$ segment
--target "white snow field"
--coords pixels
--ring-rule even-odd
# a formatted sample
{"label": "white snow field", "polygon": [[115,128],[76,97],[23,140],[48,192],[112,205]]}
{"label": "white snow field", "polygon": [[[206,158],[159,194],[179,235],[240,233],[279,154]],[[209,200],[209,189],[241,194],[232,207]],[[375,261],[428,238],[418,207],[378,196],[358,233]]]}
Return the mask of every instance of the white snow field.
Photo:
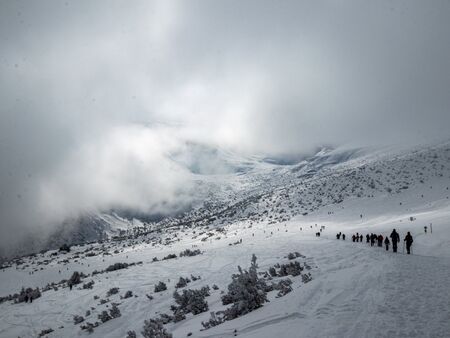
{"label": "white snow field", "polygon": [[[450,147],[445,144],[394,155],[389,152],[362,153],[341,161],[322,161],[318,167],[318,156],[303,167],[273,165],[239,175],[236,180],[244,180],[249,188],[241,194],[246,203],[240,203],[239,194],[220,197],[224,204],[236,206],[232,213],[208,211],[209,222],[205,217],[206,211],[200,209],[179,220],[167,220],[157,224],[150,224],[142,234],[137,234],[135,228],[130,236],[104,242],[72,247],[71,253],[49,251],[8,261],[0,272],[0,296],[4,297],[20,291],[22,287],[44,288],[48,283],[56,283],[31,303],[3,300],[0,304],[0,337],[38,337],[44,329],[53,329],[44,337],[127,337],[127,332],[133,329],[140,338],[144,321],[165,314],[172,315],[173,295],[179,277],[201,276],[178,291],[210,286],[210,296],[206,297],[209,310],[196,315],[188,314],[179,322],[169,321],[163,327],[175,337],[368,337],[450,337],[450,190]],[[258,272],[264,272],[277,263],[284,264],[294,261],[286,257],[291,251],[302,254],[294,259],[304,268],[300,276],[287,276],[292,282],[292,291],[277,299],[277,291],[268,292],[269,301],[250,313],[208,329],[201,325],[211,317],[210,312],[218,312],[231,306],[222,304],[221,299],[238,265],[247,270],[253,253],[257,256]],[[414,236],[413,255],[404,254],[401,242],[397,253],[367,244],[365,238],[366,233],[389,235],[394,227],[399,231],[402,241],[408,230]],[[111,309],[113,302],[120,308],[121,316],[102,323],[98,316],[102,311]],[[75,270],[88,275],[71,290],[62,280],[69,278]],[[116,271],[92,274],[118,262],[139,263]],[[180,257],[179,253],[186,249],[200,249],[202,254],[190,257]],[[167,283],[167,290],[154,293],[154,287],[160,281]],[[351,235],[357,232],[364,235],[363,242],[351,242]],[[98,324],[91,334],[80,327],[87,323]],[[74,315],[84,316],[84,322],[74,324]],[[118,293],[107,296],[107,291],[115,287],[120,288]],[[83,289],[82,284],[94,281],[92,289]],[[336,239],[337,232],[346,233],[346,240]],[[169,254],[176,254],[178,258],[161,260]],[[133,297],[123,297],[131,289]],[[248,201],[255,193],[260,197]],[[273,282],[286,278],[274,277]],[[316,166],[312,173],[313,160]]]}

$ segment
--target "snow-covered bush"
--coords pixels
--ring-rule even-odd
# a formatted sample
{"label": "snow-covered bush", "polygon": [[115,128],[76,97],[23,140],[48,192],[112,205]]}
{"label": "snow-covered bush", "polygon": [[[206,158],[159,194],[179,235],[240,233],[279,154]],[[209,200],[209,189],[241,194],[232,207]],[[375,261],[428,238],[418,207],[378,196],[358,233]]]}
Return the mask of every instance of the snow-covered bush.
{"label": "snow-covered bush", "polygon": [[296,258],[301,257],[301,254],[297,252],[292,252],[288,254],[287,258],[290,260],[292,260]]}
{"label": "snow-covered bush", "polygon": [[274,290],[278,290],[277,297],[282,297],[292,291],[292,286],[291,288],[292,282],[290,279],[283,279],[285,280],[280,280],[279,282],[272,285]]}
{"label": "snow-covered bush", "polygon": [[109,266],[104,270],[108,272],[109,272],[118,270],[123,269],[128,267],[130,265],[127,263],[122,263],[118,262],[118,263],[113,264]]}
{"label": "snow-covered bush", "polygon": [[205,299],[209,294],[209,287],[204,287],[199,290],[190,289],[184,290],[181,294],[176,291],[174,292],[173,296],[178,306],[173,309],[176,314],[179,310],[185,314],[192,313],[195,315],[204,312],[208,310],[208,304]]}
{"label": "snow-covered bush", "polygon": [[94,284],[96,283],[92,280],[90,282],[86,283],[83,284],[83,289],[92,289]]}
{"label": "snow-covered bush", "polygon": [[117,318],[121,316],[121,312],[120,311],[116,304],[113,304],[111,309],[110,310],[110,314],[111,318]]}
{"label": "snow-covered bush", "polygon": [[46,329],[42,330],[39,334],[39,337],[42,337],[54,331],[52,328],[48,328],[50,329]]}
{"label": "snow-covered bush", "polygon": [[180,257],[189,256],[195,256],[203,253],[200,251],[202,250],[198,249],[193,250],[187,249],[183,251],[179,254]]}
{"label": "snow-covered bush", "polygon": [[258,277],[256,260],[257,260],[256,256],[253,253],[251,264],[251,266],[248,271],[244,270],[238,265],[239,274],[234,274],[232,277],[232,281],[228,286],[228,293],[221,298],[224,305],[229,304],[234,304],[224,312],[224,317],[226,320],[230,320],[246,314],[262,306],[267,300],[267,286],[264,279]]}
{"label": "snow-covered bush", "polygon": [[98,320],[99,318],[102,322],[103,323],[108,321],[112,319],[112,318],[108,313],[107,311],[102,311],[102,313],[98,315]]}
{"label": "snow-covered bush", "polygon": [[177,258],[177,255],[176,254],[170,254],[163,258],[163,260],[165,260],[173,259]]}
{"label": "snow-covered bush", "polygon": [[133,296],[133,292],[130,290],[128,290],[123,297],[125,299],[129,298]]}
{"label": "snow-covered bush", "polygon": [[73,317],[74,323],[74,325],[76,325],[84,321],[84,318],[82,316],[76,315]]}
{"label": "snow-covered bush", "polygon": [[155,285],[154,291],[155,293],[160,292],[167,290],[167,285],[163,282],[160,281],[157,285]]}
{"label": "snow-covered bush", "polygon": [[172,334],[168,333],[164,327],[161,321],[156,319],[148,319],[150,320],[145,320],[143,330],[141,333],[144,337],[145,338],[172,338]]}
{"label": "snow-covered bush", "polygon": [[[294,261],[287,264],[277,264],[270,268],[269,269],[269,274],[273,277],[278,277],[276,276],[282,277],[290,275],[294,277],[300,275],[303,270],[303,268],[298,261]],[[279,269],[278,271],[275,269]]]}
{"label": "snow-covered bush", "polygon": [[133,330],[131,330],[127,332],[127,337],[125,338],[137,338],[136,332]]}
{"label": "snow-covered bush", "polygon": [[114,287],[110,289],[109,289],[106,295],[108,296],[106,297],[110,297],[110,296],[118,293],[119,292],[119,288],[118,287]]}
{"label": "snow-covered bush", "polygon": [[215,316],[217,315],[213,312],[211,312],[210,315],[211,315],[210,318],[207,322],[201,322],[202,326],[206,329],[216,326],[224,322],[224,318],[221,316]]}
{"label": "snow-covered bush", "polygon": [[177,283],[175,287],[178,288],[182,288],[186,286],[187,284],[191,282],[192,281],[188,278],[186,278],[180,277],[178,282]]}

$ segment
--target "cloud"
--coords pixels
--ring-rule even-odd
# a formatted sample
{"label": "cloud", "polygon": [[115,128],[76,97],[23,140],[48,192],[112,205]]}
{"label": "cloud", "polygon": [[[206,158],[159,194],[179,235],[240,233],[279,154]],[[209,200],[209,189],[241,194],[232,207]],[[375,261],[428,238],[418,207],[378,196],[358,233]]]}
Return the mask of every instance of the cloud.
{"label": "cloud", "polygon": [[[322,144],[369,145],[383,143],[420,143],[448,137],[450,97],[447,92],[450,87],[450,4],[446,1],[383,1],[369,3],[359,2],[247,1],[190,1],[84,2],[3,2],[0,6],[0,103],[0,183],[1,245],[26,235],[32,229],[49,229],[61,219],[86,211],[121,207],[149,211],[158,211],[184,201],[191,186],[189,175],[166,155],[172,151],[182,151],[188,141],[232,149],[238,152],[286,155],[308,152]],[[216,164],[196,162],[200,167],[209,169]]]}

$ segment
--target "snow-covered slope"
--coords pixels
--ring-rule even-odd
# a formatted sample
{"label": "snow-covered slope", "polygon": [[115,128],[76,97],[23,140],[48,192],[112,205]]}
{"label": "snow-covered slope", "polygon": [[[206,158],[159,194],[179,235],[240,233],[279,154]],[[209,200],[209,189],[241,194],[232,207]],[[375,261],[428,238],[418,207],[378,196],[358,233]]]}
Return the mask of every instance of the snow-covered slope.
{"label": "snow-covered slope", "polygon": [[[223,173],[193,174],[199,188],[207,199],[185,214],[155,222],[142,222],[108,214],[98,216],[107,224],[116,224],[116,230],[104,242],[74,246],[69,253],[50,251],[9,261],[0,272],[0,297],[19,292],[21,287],[39,287],[42,295],[31,303],[14,303],[18,298],[3,299],[0,305],[0,337],[36,337],[45,329],[52,329],[47,337],[126,337],[128,331],[134,330],[140,338],[145,320],[160,318],[164,328],[175,337],[366,337],[447,337],[450,330],[450,289],[447,284],[450,277],[450,144],[441,144],[417,149],[339,150],[325,149],[314,156],[291,165],[281,165],[255,159],[244,171]],[[257,258],[259,277],[268,285],[291,279],[290,292],[277,298],[279,290],[267,291],[268,302],[251,312],[208,329],[201,324],[211,319],[211,311],[220,319],[232,304],[223,305],[221,298],[228,293],[228,287],[239,267],[249,269],[253,253]],[[350,240],[353,233],[389,235],[395,227],[403,238],[408,230],[414,236],[413,255],[404,255],[402,245],[398,253]],[[175,319],[173,291],[199,289],[209,285],[208,310],[198,314],[186,313],[184,319]],[[270,267],[297,261],[302,270],[300,275],[272,276]],[[98,316],[104,311],[110,312],[115,302],[122,315],[103,322]],[[67,281],[76,270],[85,276],[70,290]],[[190,256],[179,255],[186,249],[200,250],[201,254]],[[183,288],[175,288],[181,276],[191,281]],[[155,293],[155,286],[162,280],[168,289]],[[338,231],[347,234],[346,241],[335,239]],[[108,267],[115,263],[128,263],[117,270]],[[83,322],[74,325],[74,315],[83,316]],[[85,329],[88,322],[95,326],[91,334]],[[132,291],[132,297],[125,297],[126,291]]]}

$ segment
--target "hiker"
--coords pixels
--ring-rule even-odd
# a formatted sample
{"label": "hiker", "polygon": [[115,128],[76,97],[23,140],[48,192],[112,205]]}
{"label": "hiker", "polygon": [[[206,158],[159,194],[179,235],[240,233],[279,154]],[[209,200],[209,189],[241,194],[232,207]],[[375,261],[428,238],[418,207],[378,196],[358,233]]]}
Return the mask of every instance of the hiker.
{"label": "hiker", "polygon": [[346,238],[345,234],[342,234],[342,239],[345,240],[345,236]]}
{"label": "hiker", "polygon": [[356,236],[356,242],[359,242],[359,234],[357,231]]}
{"label": "hiker", "polygon": [[339,232],[336,236],[336,237],[339,241],[341,234],[341,232]]}
{"label": "hiker", "polygon": [[352,240],[354,243],[356,238],[355,235],[352,235]]}
{"label": "hiker", "polygon": [[25,303],[27,303],[29,298],[28,294],[26,294],[24,299]]}
{"label": "hiker", "polygon": [[383,237],[381,234],[377,237],[378,243],[378,247],[382,247],[383,241]]}
{"label": "hiker", "polygon": [[370,240],[371,246],[374,246],[376,237],[377,237],[376,235],[372,233],[371,236]]}
{"label": "hiker", "polygon": [[366,243],[369,243],[370,241],[370,236],[368,233],[366,236]]}
{"label": "hiker", "polygon": [[411,232],[407,232],[407,235],[406,235],[404,240],[406,243],[407,254],[410,254],[411,246],[413,242],[413,239],[410,233]]}
{"label": "hiker", "polygon": [[360,241],[362,244],[363,240],[363,236],[361,233],[360,237]]}
{"label": "hiker", "polygon": [[393,248],[393,252],[397,252],[397,244],[400,240],[400,236],[399,235],[396,231],[394,228],[390,236],[392,241]]}
{"label": "hiker", "polygon": [[386,247],[386,251],[390,250],[389,249],[389,246],[390,242],[387,236],[386,237],[384,241],[385,247]]}

